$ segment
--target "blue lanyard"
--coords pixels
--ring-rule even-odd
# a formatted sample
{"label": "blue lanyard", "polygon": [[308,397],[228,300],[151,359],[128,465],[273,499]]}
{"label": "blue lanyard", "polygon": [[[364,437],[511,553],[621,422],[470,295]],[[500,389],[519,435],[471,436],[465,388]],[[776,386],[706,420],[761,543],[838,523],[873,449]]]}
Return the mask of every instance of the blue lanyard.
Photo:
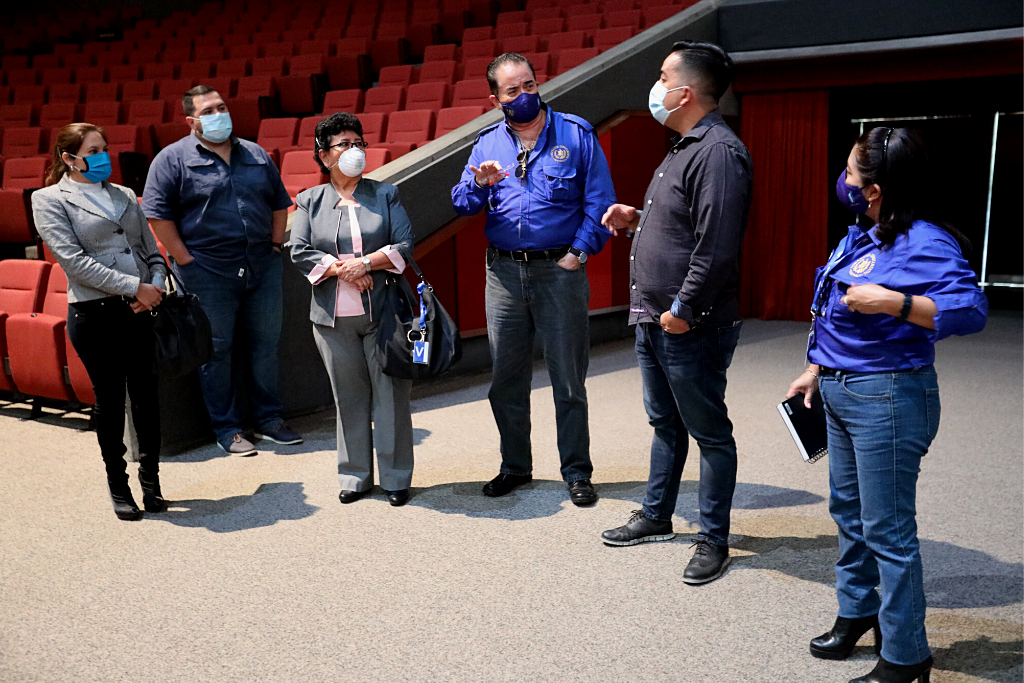
{"label": "blue lanyard", "polygon": [[824,304],[822,297],[827,282],[831,273],[836,267],[844,255],[850,235],[848,234],[833,251],[819,277],[815,285],[815,292],[811,310],[812,318],[822,314]]}
{"label": "blue lanyard", "polygon": [[417,285],[417,294],[419,295],[420,307],[420,314],[418,322],[418,326],[421,334],[421,339],[425,339],[426,336],[425,325],[427,313],[427,309],[423,297],[423,293],[426,287],[426,283],[422,281]]}

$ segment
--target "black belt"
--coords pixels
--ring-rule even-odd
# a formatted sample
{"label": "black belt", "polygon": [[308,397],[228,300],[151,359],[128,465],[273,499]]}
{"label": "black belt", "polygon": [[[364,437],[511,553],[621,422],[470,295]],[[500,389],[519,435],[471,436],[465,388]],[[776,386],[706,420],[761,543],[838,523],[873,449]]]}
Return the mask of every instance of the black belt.
{"label": "black belt", "polygon": [[912,372],[918,368],[890,370],[870,372],[848,371],[819,365],[819,376],[827,376],[858,374],[876,374],[885,373],[883,374],[895,373]]}
{"label": "black belt", "polygon": [[846,371],[819,365],[819,376],[834,376],[837,374],[845,374]]}
{"label": "black belt", "polygon": [[509,258],[514,261],[518,261],[527,262],[537,260],[559,260],[567,254],[570,247],[566,246],[552,249],[531,251],[508,251],[492,247],[499,256]]}

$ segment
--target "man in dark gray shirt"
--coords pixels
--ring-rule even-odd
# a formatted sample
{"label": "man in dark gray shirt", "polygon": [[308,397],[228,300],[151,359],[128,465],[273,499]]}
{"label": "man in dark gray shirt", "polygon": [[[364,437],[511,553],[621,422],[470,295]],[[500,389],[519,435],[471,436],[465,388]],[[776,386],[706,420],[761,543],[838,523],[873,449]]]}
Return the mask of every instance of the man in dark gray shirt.
{"label": "man in dark gray shirt", "polygon": [[655,431],[651,452],[651,468],[643,507],[624,526],[603,532],[604,543],[620,546],[673,539],[672,522],[691,433],[701,449],[699,536],[682,580],[691,584],[707,583],[721,576],[728,564],[728,539],[732,498],[735,487],[737,454],[725,403],[726,377],[741,327],[737,297],[740,254],[751,200],[752,164],[746,148],[717,112],[719,100],[730,84],[733,69],[730,57],[715,44],[684,41],[675,44],[662,66],[660,80],[651,90],[649,106],[655,118],[681,135],[655,173],[640,209],[619,204],[608,208],[602,224],[615,231],[626,229],[633,232],[630,269],[630,323],[636,325],[636,349],[643,380],[645,407]]}

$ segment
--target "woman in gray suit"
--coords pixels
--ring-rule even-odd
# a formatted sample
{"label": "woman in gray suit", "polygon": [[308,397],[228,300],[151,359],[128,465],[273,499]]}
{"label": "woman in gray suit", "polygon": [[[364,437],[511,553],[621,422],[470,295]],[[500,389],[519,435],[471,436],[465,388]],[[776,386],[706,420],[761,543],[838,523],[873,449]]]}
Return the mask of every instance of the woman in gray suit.
{"label": "woman in gray suit", "polygon": [[105,132],[99,126],[79,122],[61,128],[55,142],[46,187],[31,195],[36,228],[68,278],[68,335],[87,370],[96,395],[95,424],[115,513],[119,519],[134,520],[142,516],[129,488],[123,440],[126,384],[141,453],[139,476],[146,512],[159,512],[166,509],[158,479],[160,438],[157,380],[151,369],[153,338],[151,317],[148,313],[161,302],[166,268],[132,189],[107,182],[111,169]]}
{"label": "woman in gray suit", "polygon": [[[316,127],[314,156],[331,181],[298,194],[289,244],[292,260],[313,285],[311,315],[314,337],[330,378],[337,409],[338,471],[341,503],[353,503],[373,488],[373,449],[377,451],[380,483],[393,507],[408,502],[414,460],[410,401],[411,381],[386,376],[374,358],[375,335],[381,310],[386,272],[401,273],[412,254],[412,227],[394,186],[363,178],[365,144],[359,119],[350,113],[335,113],[322,120]],[[404,278],[399,277],[399,286],[410,288]]]}

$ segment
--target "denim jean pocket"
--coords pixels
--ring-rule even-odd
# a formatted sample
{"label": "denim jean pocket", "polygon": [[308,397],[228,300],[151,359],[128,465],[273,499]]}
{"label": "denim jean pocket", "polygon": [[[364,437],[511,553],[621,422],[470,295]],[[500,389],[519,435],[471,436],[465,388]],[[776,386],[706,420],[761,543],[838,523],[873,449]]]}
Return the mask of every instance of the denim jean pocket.
{"label": "denim jean pocket", "polygon": [[933,441],[937,434],[939,426],[941,414],[941,408],[938,388],[930,388],[925,390],[926,398],[927,427],[928,431],[928,440],[929,444]]}
{"label": "denim jean pocket", "polygon": [[496,251],[492,248],[488,247],[485,251],[485,266],[488,270],[492,269],[492,266],[497,255]]}
{"label": "denim jean pocket", "polygon": [[883,401],[891,399],[893,382],[891,373],[874,373],[862,375],[845,375],[840,382],[846,394],[857,399],[872,401]]}

